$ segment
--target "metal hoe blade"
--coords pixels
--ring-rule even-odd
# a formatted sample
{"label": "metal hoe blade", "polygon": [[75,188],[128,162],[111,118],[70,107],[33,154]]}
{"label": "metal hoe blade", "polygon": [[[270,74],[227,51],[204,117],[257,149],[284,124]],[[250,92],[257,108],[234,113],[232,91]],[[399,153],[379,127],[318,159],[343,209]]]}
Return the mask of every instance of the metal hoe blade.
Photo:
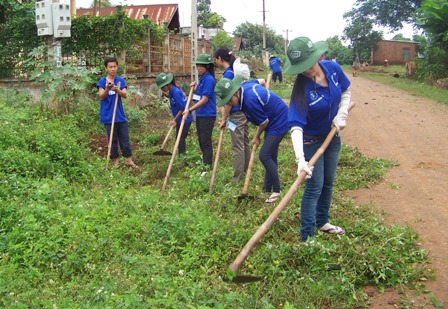
{"label": "metal hoe blade", "polygon": [[166,156],[172,155],[172,153],[168,151],[166,151],[162,149],[161,150],[155,151],[153,154],[153,155]]}
{"label": "metal hoe blade", "polygon": [[249,275],[245,275],[237,274],[236,276],[231,279],[230,279],[226,276],[225,275],[223,281],[230,283],[249,283],[259,281],[263,280],[262,279],[262,277],[255,276]]}

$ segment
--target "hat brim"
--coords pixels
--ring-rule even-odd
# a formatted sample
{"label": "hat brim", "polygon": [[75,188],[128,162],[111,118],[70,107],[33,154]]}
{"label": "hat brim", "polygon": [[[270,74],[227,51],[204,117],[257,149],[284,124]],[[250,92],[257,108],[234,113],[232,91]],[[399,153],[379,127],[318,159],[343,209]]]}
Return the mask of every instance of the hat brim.
{"label": "hat brim", "polygon": [[206,64],[213,65],[215,64],[212,62],[206,62],[200,61],[196,61],[195,64],[208,65]]}
{"label": "hat brim", "polygon": [[297,64],[292,64],[289,60],[289,58],[286,59],[284,67],[284,74],[289,75],[295,75],[300,74],[306,71],[311,68],[314,64],[318,62],[319,59],[322,55],[324,53],[328,50],[328,45],[326,41],[319,41],[314,44],[315,49],[316,48],[315,52],[310,55],[306,60],[301,62]]}
{"label": "hat brim", "polygon": [[157,86],[157,90],[159,90],[165,86],[171,83],[173,79],[174,75],[171,73],[170,73],[166,75],[167,77],[165,81],[161,84]]}
{"label": "hat brim", "polygon": [[235,76],[233,80],[232,81],[232,85],[228,93],[225,97],[221,98],[217,98],[217,106],[220,107],[224,106],[225,105],[229,102],[232,97],[242,85],[242,78],[239,76]]}

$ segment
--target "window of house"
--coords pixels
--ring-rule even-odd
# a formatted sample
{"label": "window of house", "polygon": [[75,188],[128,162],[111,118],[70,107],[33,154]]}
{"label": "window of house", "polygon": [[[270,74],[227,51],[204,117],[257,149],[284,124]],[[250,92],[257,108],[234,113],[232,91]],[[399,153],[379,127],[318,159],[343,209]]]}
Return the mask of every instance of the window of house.
{"label": "window of house", "polygon": [[402,51],[403,61],[406,62],[411,60],[410,53],[410,48],[408,47],[405,48],[404,47]]}

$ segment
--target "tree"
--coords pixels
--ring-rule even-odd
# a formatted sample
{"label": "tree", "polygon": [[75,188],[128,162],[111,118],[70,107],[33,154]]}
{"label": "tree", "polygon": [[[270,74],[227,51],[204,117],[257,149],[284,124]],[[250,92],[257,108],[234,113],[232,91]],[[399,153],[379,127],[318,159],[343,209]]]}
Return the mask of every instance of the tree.
{"label": "tree", "polygon": [[[263,26],[246,22],[236,27],[235,31],[233,32],[233,36],[240,37],[243,39],[245,49],[251,51],[251,53],[258,57],[262,57],[263,39]],[[284,46],[285,42],[284,38],[280,35],[276,34],[275,31],[268,27],[266,27],[266,47],[268,51],[272,54],[284,54]]]}
{"label": "tree", "polygon": [[360,59],[369,59],[370,57],[371,50],[376,48],[376,43],[383,39],[383,33],[378,31],[373,30],[373,21],[365,17],[359,16],[355,16],[354,12],[349,12],[343,15],[345,19],[350,19],[350,24],[344,30],[343,40],[349,40],[353,49],[353,55],[357,54]]}
{"label": "tree", "polygon": [[353,50],[343,45],[339,37],[338,36],[329,37],[326,41],[329,47],[327,52],[326,53],[326,58],[331,60],[334,56],[336,58],[338,63],[343,64],[352,64],[352,58]]}
{"label": "tree", "polygon": [[227,34],[227,32],[223,31],[221,31],[212,37],[211,44],[212,42],[213,49],[217,49],[218,47],[225,46],[229,48],[231,51],[234,47],[234,39]]}
{"label": "tree", "polygon": [[426,48],[420,48],[424,53],[424,59],[418,59],[417,74],[420,78],[432,81],[441,78],[447,78],[448,62],[448,3],[444,0],[426,0],[418,11],[417,24],[423,28],[428,38]]}
{"label": "tree", "polygon": [[370,0],[357,0],[351,10],[343,15],[344,19],[347,21],[348,25],[344,30],[344,39],[350,40],[355,52],[364,53],[370,53],[371,49],[375,48],[377,42],[382,39],[382,33],[374,29],[374,26],[389,28],[392,32],[399,30],[403,27],[403,23],[414,23],[415,15],[423,0],[390,0],[386,1]]}
{"label": "tree", "polygon": [[210,28],[208,26],[208,22],[211,17],[214,13],[212,13],[210,8],[211,4],[211,0],[197,0],[197,26],[201,25],[206,28]]}
{"label": "tree", "polygon": [[392,40],[403,41],[411,41],[411,39],[409,38],[405,38],[403,34],[399,33],[400,34],[396,34],[392,39]]}
{"label": "tree", "polygon": [[216,13],[215,13],[211,15],[207,22],[207,26],[211,28],[222,29],[223,29],[224,24],[226,21],[226,19],[222,16]]}

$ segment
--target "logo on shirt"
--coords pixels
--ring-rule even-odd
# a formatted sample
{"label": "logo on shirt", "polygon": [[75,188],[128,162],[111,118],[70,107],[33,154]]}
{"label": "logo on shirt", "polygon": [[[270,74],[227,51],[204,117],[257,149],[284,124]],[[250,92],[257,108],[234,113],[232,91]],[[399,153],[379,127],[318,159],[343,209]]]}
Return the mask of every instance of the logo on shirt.
{"label": "logo on shirt", "polygon": [[312,101],[316,100],[318,97],[318,96],[317,92],[313,90],[314,91],[310,91],[310,97]]}
{"label": "logo on shirt", "polygon": [[337,73],[336,72],[331,75],[331,79],[335,86],[339,86],[338,85]]}

